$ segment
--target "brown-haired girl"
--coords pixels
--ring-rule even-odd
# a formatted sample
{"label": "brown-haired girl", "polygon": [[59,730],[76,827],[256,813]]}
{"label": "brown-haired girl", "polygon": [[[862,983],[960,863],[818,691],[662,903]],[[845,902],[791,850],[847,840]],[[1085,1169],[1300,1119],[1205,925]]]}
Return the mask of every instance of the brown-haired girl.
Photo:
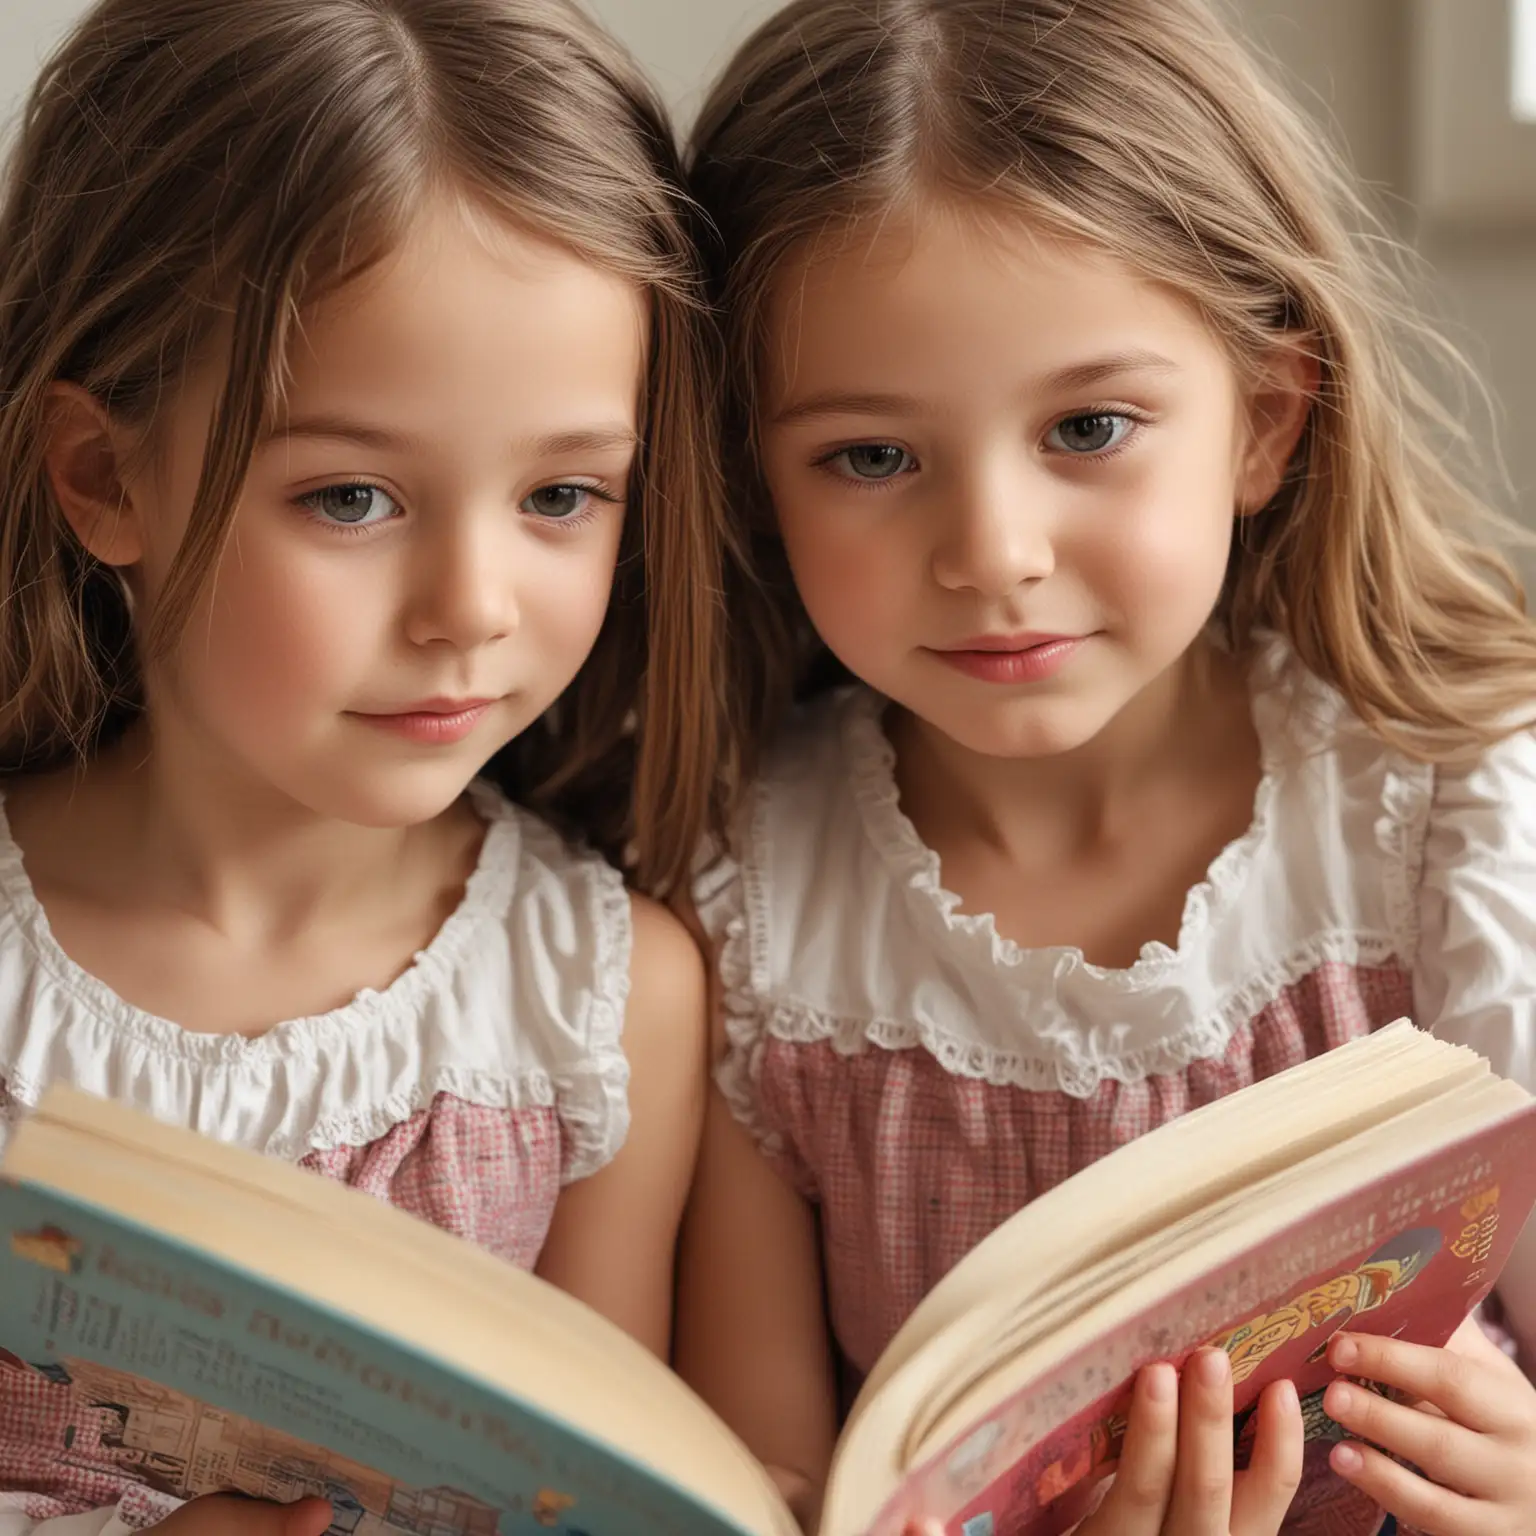
{"label": "brown-haired girl", "polygon": [[[670,1328],[671,1256],[703,1102],[703,967],[685,930],[652,900],[627,894],[616,861],[657,896],[674,888],[722,802],[714,570],[721,530],[705,422],[712,396],[695,249],[668,123],[625,55],[568,0],[103,0],[48,63],[27,107],[0,209],[0,1118],[23,1116],[50,1083],[67,1082],[367,1190],[561,1284],[664,1353]],[[69,1386],[0,1364],[0,1524],[66,1517],[73,1532],[147,1523],[167,1512]],[[193,1504],[173,1517],[196,1530],[269,1515]]]}
{"label": "brown-haired girl", "polygon": [[[857,1378],[957,1258],[1037,1193],[1156,1125],[1406,1014],[1536,1087],[1536,633],[1510,571],[1475,542],[1483,508],[1447,465],[1441,419],[1408,362],[1421,338],[1356,193],[1313,129],[1263,78],[1207,0],[796,0],[751,38],[714,88],[697,131],[693,185],[719,233],[716,274],[737,370],[728,402],[738,513],[770,602],[751,633],[762,721],[777,728],[732,856],[698,892],[725,995],[724,1112],[707,1129],[681,1363],[763,1456],[815,1486],[833,1417],[820,1340],[819,1257],[838,1347]],[[1337,1383],[1324,1403],[1349,1443],[1313,1445],[1292,1528],[1376,1532],[1386,1510],[1437,1536],[1536,1528],[1536,1391],[1473,1329],[1449,1353],[1367,1338],[1335,1344],[1334,1364],[1431,1406],[1413,1407]],[[1536,1232],[1505,1273],[1502,1308],[1521,1344],[1536,1345]]]}

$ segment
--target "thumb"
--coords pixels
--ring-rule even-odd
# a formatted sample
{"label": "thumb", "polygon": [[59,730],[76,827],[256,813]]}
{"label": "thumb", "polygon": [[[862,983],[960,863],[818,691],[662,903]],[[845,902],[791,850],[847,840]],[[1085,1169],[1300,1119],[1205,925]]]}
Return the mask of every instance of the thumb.
{"label": "thumb", "polygon": [[331,1523],[333,1512],[329,1501],[321,1498],[306,1498],[290,1504],[281,1504],[236,1493],[202,1496],[185,1504],[156,1528],[164,1536],[322,1536]]}

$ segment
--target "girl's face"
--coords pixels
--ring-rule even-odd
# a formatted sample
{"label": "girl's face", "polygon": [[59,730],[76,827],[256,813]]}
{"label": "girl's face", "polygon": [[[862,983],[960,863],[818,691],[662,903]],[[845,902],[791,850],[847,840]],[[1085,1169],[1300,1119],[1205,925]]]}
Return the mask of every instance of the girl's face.
{"label": "girl's face", "polygon": [[[156,737],[189,741],[212,771],[266,784],[316,813],[366,825],[408,825],[442,812],[494,752],[534,721],[570,683],[593,647],[609,603],[636,435],[647,321],[639,293],[560,249],[444,205],[422,216],[394,256],[307,316],[294,360],[286,414],[256,451],[222,558],[172,660],[146,677]],[[155,601],[187,523],[219,381],[213,369],[192,378],[163,423],[159,452],[127,491],[142,544],[133,576],[142,601]]]}
{"label": "girl's face", "polygon": [[809,617],[829,647],[855,675],[964,748],[992,757],[1023,758],[1065,753],[1088,742],[1193,646],[1219,599],[1238,510],[1259,508],[1274,494],[1305,415],[1305,392],[1292,381],[1268,401],[1245,400],[1225,352],[1190,306],[1100,254],[940,212],[862,232],[819,254],[781,281],[770,317],[772,346],[762,382],[764,467],[782,537]]}

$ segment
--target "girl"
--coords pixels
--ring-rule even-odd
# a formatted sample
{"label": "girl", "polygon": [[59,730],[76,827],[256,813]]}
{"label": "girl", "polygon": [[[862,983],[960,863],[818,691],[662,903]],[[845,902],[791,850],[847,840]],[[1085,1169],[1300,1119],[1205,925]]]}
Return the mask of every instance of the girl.
{"label": "girl", "polygon": [[[837,1344],[855,1376],[866,1372],[921,1297],[969,1247],[1038,1192],[1157,1124],[1407,1013],[1536,1087],[1536,634],[1510,572],[1471,540],[1477,501],[1443,464],[1439,417],[1407,366],[1395,323],[1406,314],[1344,173],[1200,0],[797,0],[750,40],[714,90],[697,131],[695,188],[719,232],[718,283],[738,370],[730,405],[743,519],[772,608],[747,645],[762,655],[755,696],[768,722],[793,684],[805,701],[768,756],[733,854],[697,892],[724,988],[723,1115],[705,1131],[681,1364],[768,1460],[815,1483],[824,1470],[833,1416],[819,1339],[818,1242]],[[1536,1529],[1536,1391],[1477,1335],[1457,1355],[1360,1338],[1347,1370],[1429,1401],[1421,1410],[1336,1386],[1325,1406],[1354,1436],[1291,1511],[1296,1530],[1376,1531],[1384,1508],[1436,1536]],[[1508,1268],[1502,1305],[1517,1338],[1536,1345],[1536,1232]],[[764,1175],[752,1140],[789,1182]]]}
{"label": "girl", "polygon": [[[0,219],[0,744],[7,769],[0,836],[0,1108],[12,1119],[64,1081],[355,1185],[548,1277],[664,1353],[669,1341],[671,1254],[703,1104],[703,967],[684,929],[561,831],[615,856],[632,840],[638,883],[665,895],[720,804],[712,569],[719,540],[713,472],[693,440],[709,401],[693,249],[668,125],[626,58],[565,0],[103,0],[43,72],[23,124]],[[0,1529],[64,1516],[72,1533],[144,1524],[172,1508],[119,1466],[89,1401],[43,1377],[0,1366]],[[191,1534],[255,1518],[301,1536],[326,1507],[239,1512],[223,1501],[178,1512]]]}

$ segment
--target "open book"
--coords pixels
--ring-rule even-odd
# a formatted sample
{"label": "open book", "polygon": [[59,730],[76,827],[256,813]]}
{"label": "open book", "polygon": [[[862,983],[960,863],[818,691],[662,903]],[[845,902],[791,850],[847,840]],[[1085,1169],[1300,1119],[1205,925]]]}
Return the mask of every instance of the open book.
{"label": "open book", "polygon": [[[330,1497],[336,1535],[468,1536],[563,1530],[571,1536],[792,1536],[793,1521],[761,1467],[699,1400],[639,1346],[567,1296],[366,1195],[62,1089],[18,1129],[0,1169],[0,1391],[57,1391],[58,1459],[132,1477],[175,1496],[232,1488],[275,1498]],[[1129,1380],[1141,1365],[1220,1340],[1232,1354],[1241,1419],[1263,1384],[1284,1374],[1296,1380],[1318,1434],[1328,1431],[1315,1398],[1330,1376],[1322,1345],[1343,1324],[1439,1344],[1490,1290],[1536,1196],[1536,1103],[1471,1053],[1398,1025],[1179,1119],[1105,1159],[1032,1203],[973,1251],[919,1307],[868,1381],[845,1428],[824,1507],[823,1536],[896,1536],[908,1520],[936,1519],[957,1536],[1051,1536],[1071,1526],[1117,1455]]]}

